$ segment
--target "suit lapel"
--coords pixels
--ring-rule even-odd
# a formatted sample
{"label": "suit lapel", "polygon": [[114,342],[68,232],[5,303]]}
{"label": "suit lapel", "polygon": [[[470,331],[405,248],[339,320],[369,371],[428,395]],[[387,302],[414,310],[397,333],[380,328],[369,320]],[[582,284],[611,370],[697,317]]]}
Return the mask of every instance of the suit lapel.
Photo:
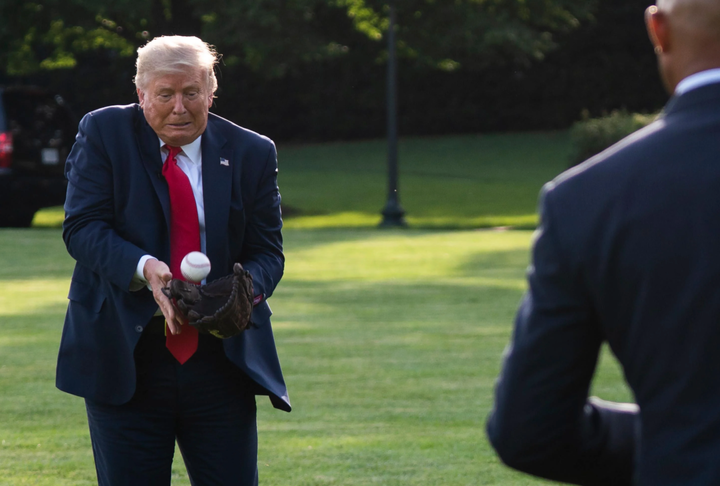
{"label": "suit lapel", "polygon": [[168,188],[163,176],[162,175],[162,160],[159,147],[159,140],[157,135],[148,124],[140,108],[138,106],[138,114],[135,127],[138,144],[140,148],[142,162],[148,174],[154,189],[157,195],[163,211],[168,234],[170,226],[170,208]]}
{"label": "suit lapel", "polygon": [[[226,147],[226,139],[214,128],[212,118],[210,118],[202,139],[202,162],[203,192],[205,216],[206,251],[211,261],[218,261],[224,258],[231,198],[233,166],[232,153],[230,147]],[[209,278],[216,278],[222,275],[214,275],[214,267]],[[222,274],[225,269],[217,268],[218,273]]]}

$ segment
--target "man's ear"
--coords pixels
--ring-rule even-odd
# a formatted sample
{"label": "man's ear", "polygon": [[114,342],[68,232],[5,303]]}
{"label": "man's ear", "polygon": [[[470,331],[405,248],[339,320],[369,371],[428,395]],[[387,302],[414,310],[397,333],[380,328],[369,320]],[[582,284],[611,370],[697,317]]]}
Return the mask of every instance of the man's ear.
{"label": "man's ear", "polygon": [[654,47],[656,54],[667,53],[670,48],[670,39],[667,16],[654,5],[646,8],[645,17],[646,25],[649,37]]}
{"label": "man's ear", "polygon": [[142,108],[144,104],[144,94],[138,87],[136,91],[137,92],[139,103]]}

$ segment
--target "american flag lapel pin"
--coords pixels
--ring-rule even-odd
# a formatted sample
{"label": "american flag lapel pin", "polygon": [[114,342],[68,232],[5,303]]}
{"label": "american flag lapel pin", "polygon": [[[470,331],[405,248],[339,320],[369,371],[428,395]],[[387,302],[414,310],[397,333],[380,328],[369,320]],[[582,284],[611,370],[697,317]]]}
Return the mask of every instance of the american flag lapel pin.
{"label": "american flag lapel pin", "polygon": [[229,166],[229,160],[222,157],[220,159],[220,165],[227,166]]}

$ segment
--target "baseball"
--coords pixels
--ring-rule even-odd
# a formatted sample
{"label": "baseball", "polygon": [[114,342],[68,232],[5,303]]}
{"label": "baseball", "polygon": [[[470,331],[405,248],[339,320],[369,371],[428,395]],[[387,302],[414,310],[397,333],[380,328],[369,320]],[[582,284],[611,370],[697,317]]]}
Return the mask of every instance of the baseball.
{"label": "baseball", "polygon": [[180,269],[184,278],[191,282],[199,283],[200,282],[207,277],[211,269],[211,265],[210,261],[206,255],[198,251],[194,251],[187,254],[182,260]]}

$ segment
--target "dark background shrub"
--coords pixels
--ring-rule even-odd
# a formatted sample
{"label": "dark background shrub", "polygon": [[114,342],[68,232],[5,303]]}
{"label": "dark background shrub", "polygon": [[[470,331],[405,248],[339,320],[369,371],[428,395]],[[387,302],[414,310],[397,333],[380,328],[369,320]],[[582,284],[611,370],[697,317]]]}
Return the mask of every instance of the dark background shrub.
{"label": "dark background shrub", "polygon": [[588,119],[575,123],[571,129],[571,135],[573,147],[573,153],[571,157],[570,165],[576,165],[597,154],[634,132],[646,126],[656,119],[658,114],[649,114],[629,113],[623,110],[619,110],[598,118]]}

